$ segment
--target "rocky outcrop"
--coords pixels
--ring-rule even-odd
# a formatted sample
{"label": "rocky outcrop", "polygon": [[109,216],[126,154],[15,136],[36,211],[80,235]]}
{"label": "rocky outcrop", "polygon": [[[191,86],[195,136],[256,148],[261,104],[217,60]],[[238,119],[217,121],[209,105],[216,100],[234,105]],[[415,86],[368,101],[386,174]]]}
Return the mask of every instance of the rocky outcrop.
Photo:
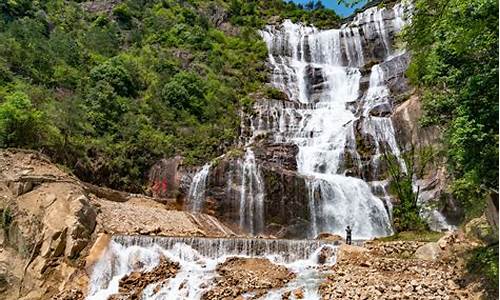
{"label": "rocky outcrop", "polygon": [[20,297],[26,295],[30,297],[48,297],[58,291],[77,269],[75,264],[82,256],[82,252],[91,242],[93,233],[96,227],[97,209],[81,184],[73,177],[63,172],[52,164],[44,157],[34,152],[20,151],[1,151],[0,156],[1,173],[0,192],[1,190],[0,206],[3,212],[3,226],[1,251],[9,254],[9,257],[1,257],[0,265],[5,264],[9,266],[3,270],[3,276],[12,279],[9,289],[13,294],[7,293],[6,297]]}
{"label": "rocky outcrop", "polygon": [[170,159],[163,159],[159,161],[154,165],[151,168],[148,175],[149,191],[153,197],[158,198],[176,198],[179,194],[179,189],[181,182],[181,176],[179,170],[182,163],[182,157],[178,156]]}
{"label": "rocky outcrop", "polygon": [[234,257],[229,259],[217,266],[217,271],[220,277],[215,280],[214,287],[207,291],[201,298],[205,300],[214,299],[244,299],[243,297],[237,298],[244,293],[250,293],[254,294],[253,299],[258,299],[266,294],[269,290],[283,287],[287,283],[295,277],[295,274],[291,272],[284,266],[274,264],[267,259],[259,258],[242,258]]}
{"label": "rocky outcrop", "polygon": [[135,271],[121,278],[119,282],[119,293],[111,296],[108,300],[141,299],[143,291],[149,284],[157,284],[157,285],[154,291],[155,293],[160,290],[163,285],[167,282],[170,277],[175,277],[180,267],[179,264],[172,262],[163,256],[160,260],[159,264],[150,271],[141,272],[139,271]]}
{"label": "rocky outcrop", "polygon": [[18,150],[1,150],[0,155],[0,213],[1,217],[0,244],[0,298],[6,299],[79,299],[85,296],[90,272],[94,263],[98,260],[106,248],[110,238],[106,233],[168,235],[172,236],[220,236],[235,235],[230,229],[213,217],[201,214],[194,214],[173,210],[172,203],[142,195],[130,194],[102,188],[84,183],[58,168],[42,155],[35,152]]}
{"label": "rocky outcrop", "polygon": [[423,213],[427,219],[431,229],[439,231],[452,228],[460,223],[463,217],[463,211],[453,198],[448,189],[450,178],[446,169],[446,158],[439,154],[442,149],[441,139],[442,137],[442,130],[436,126],[422,127],[419,121],[423,114],[421,101],[419,96],[414,94],[409,99],[397,106],[392,117],[397,138],[403,152],[414,153],[416,165],[415,167],[417,179],[416,184],[420,187],[419,199],[420,203],[424,206]]}

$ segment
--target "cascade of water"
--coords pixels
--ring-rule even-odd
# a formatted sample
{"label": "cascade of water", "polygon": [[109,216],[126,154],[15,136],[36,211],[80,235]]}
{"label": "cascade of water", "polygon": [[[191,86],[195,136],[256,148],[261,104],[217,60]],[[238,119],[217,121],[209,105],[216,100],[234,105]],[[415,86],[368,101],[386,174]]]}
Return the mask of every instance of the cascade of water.
{"label": "cascade of water", "polygon": [[241,175],[240,214],[240,227],[248,230],[253,235],[254,235],[262,231],[264,226],[264,183],[257,165],[253,151],[247,147],[244,160],[241,164]]}
{"label": "cascade of water", "polygon": [[[390,151],[397,157],[404,168],[390,118],[370,116],[370,111],[378,105],[391,106],[389,90],[385,84],[384,72],[378,63],[371,68],[368,90],[363,97],[360,88],[361,73],[359,69],[369,58],[392,59],[394,51],[391,46],[391,38],[403,25],[404,6],[397,5],[391,9],[373,7],[357,15],[352,22],[339,29],[320,31],[315,28],[285,21],[282,26],[267,26],[261,33],[269,49],[269,62],[273,70],[272,83],[301,105],[273,106],[273,114],[277,120],[275,125],[266,124],[267,128],[277,128],[275,142],[293,142],[299,146],[297,161],[298,172],[309,177],[308,189],[311,218],[311,236],[323,230],[342,234],[346,225],[354,225],[353,235],[357,237],[370,237],[390,234],[392,230],[388,214],[382,200],[372,194],[370,186],[362,180],[343,176],[346,150],[357,166],[361,168],[360,156],[357,152],[354,125],[358,118],[349,107],[361,99],[362,133],[375,137],[377,153],[372,159],[376,165],[383,145],[389,145]],[[368,53],[370,48],[364,45],[375,40],[382,46],[382,53]],[[312,75],[316,85],[321,82],[321,92],[311,89]]]}
{"label": "cascade of water", "polygon": [[384,143],[388,144],[390,149],[385,149],[394,155],[398,161],[403,172],[407,171],[405,163],[401,156],[399,148],[396,141],[394,129],[392,121],[389,117],[376,117],[370,116],[370,111],[377,106],[384,105],[391,107],[390,99],[388,98],[390,94],[389,90],[385,84],[383,71],[379,64],[372,66],[369,84],[369,88],[365,96],[363,114],[365,117],[363,120],[363,128],[366,134],[372,135],[375,139],[376,149],[376,154],[373,159],[373,163],[376,171],[378,169],[380,157],[382,154],[381,144]]}
{"label": "cascade of water", "polygon": [[192,182],[189,189],[188,198],[190,210],[193,212],[199,212],[202,210],[204,199],[205,201],[206,187],[207,179],[209,174],[211,165],[209,164],[205,164],[200,171],[197,172],[193,178]]}
{"label": "cascade of water", "polygon": [[[216,266],[230,256],[251,257],[265,257],[278,264],[283,264],[293,271],[300,272],[301,276],[307,276],[319,279],[317,272],[313,267],[317,262],[319,251],[325,247],[331,248],[333,254],[327,263],[331,264],[335,262],[335,242],[308,240],[277,240],[255,239],[219,239],[184,237],[118,236],[114,236],[106,252],[96,264],[91,275],[88,300],[95,300],[106,299],[111,295],[118,292],[119,279],[133,271],[145,271],[153,269],[163,256],[180,264],[180,269],[174,278],[169,279],[168,283],[157,288],[157,284],[152,284],[146,287],[142,295],[143,299],[200,299],[204,291],[209,288],[209,284],[216,275]],[[300,287],[303,282],[299,280],[291,284],[289,289],[296,285]],[[304,287],[315,291],[316,285],[310,284]]]}

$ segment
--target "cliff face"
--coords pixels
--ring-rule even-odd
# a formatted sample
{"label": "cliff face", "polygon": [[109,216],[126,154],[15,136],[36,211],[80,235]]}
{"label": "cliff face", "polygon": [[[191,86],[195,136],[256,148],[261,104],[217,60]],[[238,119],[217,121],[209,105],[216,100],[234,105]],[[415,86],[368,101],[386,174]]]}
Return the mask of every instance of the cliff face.
{"label": "cliff face", "polygon": [[419,187],[420,191],[419,198],[423,208],[422,214],[426,218],[431,229],[438,231],[450,229],[457,225],[462,221],[464,213],[463,209],[459,206],[448,191],[448,187],[451,181],[446,169],[446,159],[440,152],[442,149],[442,130],[436,126],[424,127],[421,126],[419,120],[422,115],[421,103],[418,95],[413,95],[397,106],[392,117],[398,139],[399,145],[405,153],[416,149],[417,153],[416,165],[418,170],[415,185]]}

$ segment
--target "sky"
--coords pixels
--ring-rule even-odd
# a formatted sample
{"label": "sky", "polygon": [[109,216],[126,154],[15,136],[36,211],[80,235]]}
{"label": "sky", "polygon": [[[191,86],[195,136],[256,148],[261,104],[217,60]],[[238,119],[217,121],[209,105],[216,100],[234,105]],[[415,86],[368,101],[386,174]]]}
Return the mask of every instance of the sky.
{"label": "sky", "polygon": [[[337,4],[338,0],[321,0],[324,5],[328,8],[329,8],[333,10],[339,15],[345,17],[349,16],[356,8],[361,7],[367,2],[363,1],[359,4],[352,8],[347,7],[343,5],[341,5]],[[294,2],[299,4],[305,4],[311,0],[291,0]]]}

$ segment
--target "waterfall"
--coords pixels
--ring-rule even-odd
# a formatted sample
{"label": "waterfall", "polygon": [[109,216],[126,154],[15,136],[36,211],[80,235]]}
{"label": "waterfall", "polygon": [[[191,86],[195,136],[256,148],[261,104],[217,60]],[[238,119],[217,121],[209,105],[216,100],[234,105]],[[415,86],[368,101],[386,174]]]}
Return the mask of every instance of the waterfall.
{"label": "waterfall", "polygon": [[245,229],[252,235],[262,232],[264,225],[264,182],[261,176],[253,151],[247,147],[244,160],[241,164],[241,180],[240,203],[239,205],[240,227]]}
{"label": "waterfall", "polygon": [[205,164],[200,171],[197,172],[193,178],[192,182],[189,189],[188,198],[188,203],[189,207],[192,212],[201,212],[205,198],[206,194],[206,185],[211,165],[209,164]]}
{"label": "waterfall", "polygon": [[[267,124],[267,128],[274,129],[275,142],[294,143],[300,148],[297,157],[298,172],[308,178],[307,182],[311,218],[311,236],[323,231],[343,234],[346,225],[353,226],[353,236],[361,239],[392,234],[392,229],[387,204],[372,193],[369,183],[358,178],[343,176],[347,150],[357,166],[361,167],[360,156],[357,152],[354,123],[362,117],[361,127],[363,136],[370,135],[374,138],[376,153],[371,159],[377,171],[383,145],[389,145],[389,151],[398,158],[403,170],[405,166],[400,154],[391,120],[388,116],[392,109],[389,90],[381,64],[403,54],[392,49],[392,38],[401,28],[404,23],[405,6],[398,4],[391,9],[372,7],[357,15],[352,22],[345,24],[341,28],[322,31],[312,27],[292,23],[289,19],[279,26],[270,25],[260,32],[269,50],[268,61],[272,70],[271,81],[274,86],[284,91],[297,105],[274,106],[272,113],[276,118],[275,124]],[[368,91],[364,92],[361,87],[362,69],[367,61],[379,62],[370,68]],[[371,111],[377,107],[389,111],[378,116],[372,116]],[[368,43],[375,45],[373,49],[366,47]],[[360,108],[352,110],[353,103]]]}
{"label": "waterfall", "polygon": [[[174,262],[179,263],[180,269],[174,278],[169,279],[168,283],[155,291],[156,285],[152,284],[146,287],[143,293],[143,299],[200,299],[203,293],[210,288],[210,282],[215,278],[217,265],[229,257],[235,256],[242,257],[265,257],[275,263],[284,265],[301,276],[312,275],[319,279],[309,286],[314,290],[320,278],[317,271],[314,267],[317,263],[319,251],[325,247],[333,249],[333,255],[327,263],[334,263],[336,247],[334,242],[314,240],[279,240],[257,239],[221,239],[186,237],[118,236],[114,236],[107,250],[95,266],[90,279],[88,300],[99,300],[104,299],[119,291],[119,279],[133,271],[145,271],[153,269],[159,262],[161,258],[165,257]],[[270,298],[276,294],[281,294],[282,290],[270,293]],[[290,287],[285,287],[283,291],[301,282],[292,282]]]}

